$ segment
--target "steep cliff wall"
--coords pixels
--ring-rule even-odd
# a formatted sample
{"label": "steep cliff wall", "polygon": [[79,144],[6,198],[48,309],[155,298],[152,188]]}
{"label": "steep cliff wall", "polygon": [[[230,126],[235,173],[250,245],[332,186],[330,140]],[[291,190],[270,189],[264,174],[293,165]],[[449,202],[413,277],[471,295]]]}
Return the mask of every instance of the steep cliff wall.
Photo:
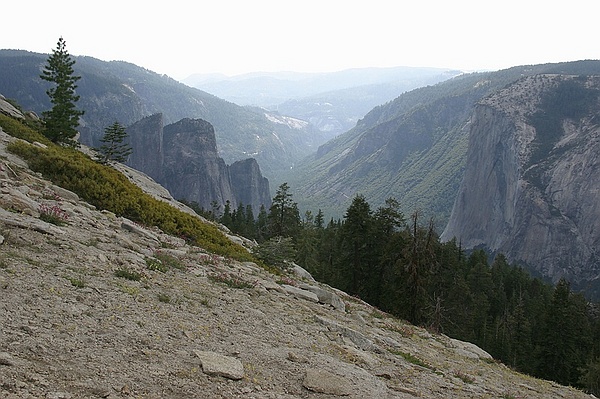
{"label": "steep cliff wall", "polygon": [[144,172],[158,182],[163,180],[162,176],[164,156],[163,147],[163,130],[164,122],[163,115],[159,113],[144,118],[127,128],[128,140],[129,145],[134,149],[133,153],[129,156],[128,165],[136,169]]}
{"label": "steep cliff wall", "polygon": [[597,296],[600,267],[600,206],[596,197],[600,191],[600,109],[598,102],[600,91],[600,77],[585,78],[562,75],[539,75],[525,78],[479,102],[472,116],[466,169],[448,225],[442,235],[443,241],[456,237],[465,248],[484,247],[492,251],[504,253],[512,261],[525,263],[531,270],[556,281],[563,276],[592,295]]}
{"label": "steep cliff wall", "polygon": [[229,172],[232,190],[237,201],[245,205],[252,205],[255,218],[259,214],[260,206],[263,203],[268,211],[271,201],[269,183],[268,179],[262,176],[260,168],[257,161],[253,158],[238,161],[229,166]]}
{"label": "steep cliff wall", "polygon": [[134,151],[128,162],[128,165],[147,174],[168,189],[174,198],[194,201],[206,209],[211,209],[211,203],[215,201],[222,206],[228,200],[232,207],[237,207],[239,203],[252,206],[256,213],[263,203],[268,209],[270,205],[269,181],[262,176],[257,161],[252,159],[237,162],[230,166],[218,155],[217,144],[213,126],[208,122],[201,119],[184,119],[164,127],[161,113],[143,119],[127,128],[130,143]]}
{"label": "steep cliff wall", "polygon": [[184,119],[180,121],[164,127],[164,140],[165,156],[163,168],[163,178],[161,182],[171,193],[176,198],[183,198],[191,201],[195,201],[210,210],[210,203],[214,200],[221,204],[228,200],[235,200],[231,186],[227,166],[224,160],[218,156],[216,141],[212,125],[204,120],[196,119]]}

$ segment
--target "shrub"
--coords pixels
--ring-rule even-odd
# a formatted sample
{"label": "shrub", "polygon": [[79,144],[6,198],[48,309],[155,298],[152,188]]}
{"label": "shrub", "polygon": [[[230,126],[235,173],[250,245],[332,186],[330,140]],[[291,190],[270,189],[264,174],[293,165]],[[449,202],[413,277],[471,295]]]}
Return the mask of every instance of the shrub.
{"label": "shrub", "polygon": [[169,268],[173,268],[181,270],[185,270],[186,266],[177,258],[176,257],[160,251],[156,251],[154,255],[154,257],[158,260],[169,269]]}
{"label": "shrub", "polygon": [[166,303],[170,303],[171,301],[171,299],[169,295],[163,293],[159,293],[158,296],[158,300],[161,302]]}
{"label": "shrub", "polygon": [[14,137],[20,138],[29,142],[33,142],[37,141],[46,145],[50,145],[52,143],[47,138],[40,133],[34,129],[28,126],[23,122],[0,113],[0,127],[6,132]]}
{"label": "shrub", "polygon": [[157,271],[164,273],[165,273],[169,270],[168,266],[164,265],[160,260],[153,258],[146,258],[145,260],[147,267],[148,270]]}
{"label": "shrub", "polygon": [[134,281],[140,281],[142,277],[142,274],[138,272],[127,269],[120,269],[115,271],[115,276],[123,278]]}
{"label": "shrub", "polygon": [[61,226],[66,224],[68,219],[68,214],[57,205],[40,204],[39,207],[40,216],[39,218],[44,221],[52,224]]}
{"label": "shrub", "polygon": [[86,284],[85,285],[85,280],[82,278],[77,278],[69,277],[68,279],[74,287],[79,288],[84,288]]}
{"label": "shrub", "polygon": [[255,256],[267,264],[276,267],[281,270],[284,270],[290,268],[290,260],[294,259],[295,255],[295,250],[291,237],[274,237],[262,243],[253,249]]}
{"label": "shrub", "polygon": [[246,288],[255,288],[256,283],[252,284],[244,280],[240,277],[229,273],[220,273],[216,274],[212,274],[207,277],[214,282],[222,283],[232,288],[237,288],[241,289]]}

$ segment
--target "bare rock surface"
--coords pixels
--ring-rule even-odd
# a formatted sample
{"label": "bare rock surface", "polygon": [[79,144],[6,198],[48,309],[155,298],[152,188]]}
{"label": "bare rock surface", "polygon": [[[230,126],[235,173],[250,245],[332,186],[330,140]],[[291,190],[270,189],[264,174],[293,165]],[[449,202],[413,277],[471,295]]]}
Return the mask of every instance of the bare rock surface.
{"label": "bare rock surface", "polygon": [[[437,335],[387,315],[361,301],[322,284],[297,277],[273,275],[252,263],[241,263],[215,255],[155,229],[138,226],[111,213],[98,210],[54,186],[26,168],[0,145],[1,187],[0,234],[4,239],[0,247],[0,398],[247,398],[251,399],[400,398],[590,398],[580,391],[523,375],[491,360],[484,352],[442,335]],[[39,204],[59,207],[67,213],[66,223],[60,227],[39,220]],[[163,271],[148,267],[161,252],[175,258],[179,266]],[[344,303],[343,309],[321,302],[310,286],[333,293]],[[27,198],[18,200],[19,208],[12,208],[10,199],[17,190]],[[282,287],[282,282],[312,295],[299,296]],[[135,280],[122,277],[125,270],[139,277]],[[238,289],[232,279],[248,283]]]}

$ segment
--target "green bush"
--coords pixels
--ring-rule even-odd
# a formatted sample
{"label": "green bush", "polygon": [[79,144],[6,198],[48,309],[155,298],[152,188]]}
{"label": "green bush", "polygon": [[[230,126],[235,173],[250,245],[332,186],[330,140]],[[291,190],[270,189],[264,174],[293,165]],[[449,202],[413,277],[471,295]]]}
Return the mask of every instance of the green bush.
{"label": "green bush", "polygon": [[0,114],[0,127],[6,132],[14,137],[20,138],[29,142],[33,142],[36,141],[48,145],[52,142],[36,130],[19,120],[15,119],[3,114]]}
{"label": "green bush", "polygon": [[138,272],[127,269],[120,269],[115,271],[115,276],[118,277],[123,278],[134,281],[140,281],[142,277],[142,274]]}

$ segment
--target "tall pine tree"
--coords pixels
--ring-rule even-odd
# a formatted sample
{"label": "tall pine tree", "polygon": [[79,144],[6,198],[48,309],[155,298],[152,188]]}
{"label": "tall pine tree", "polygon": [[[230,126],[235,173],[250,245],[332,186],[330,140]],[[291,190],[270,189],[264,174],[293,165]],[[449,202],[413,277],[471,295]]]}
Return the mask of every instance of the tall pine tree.
{"label": "tall pine tree", "polygon": [[79,100],[79,96],[75,94],[76,83],[81,77],[74,75],[73,66],[75,63],[66,49],[66,44],[63,38],[60,36],[57,47],[49,57],[40,78],[54,84],[46,92],[50,99],[53,106],[51,110],[43,112],[42,116],[45,123],[45,130],[44,134],[52,141],[57,143],[76,147],[77,143],[74,139],[77,134],[77,128],[79,124],[79,118],[84,112],[76,109],[75,103]]}

